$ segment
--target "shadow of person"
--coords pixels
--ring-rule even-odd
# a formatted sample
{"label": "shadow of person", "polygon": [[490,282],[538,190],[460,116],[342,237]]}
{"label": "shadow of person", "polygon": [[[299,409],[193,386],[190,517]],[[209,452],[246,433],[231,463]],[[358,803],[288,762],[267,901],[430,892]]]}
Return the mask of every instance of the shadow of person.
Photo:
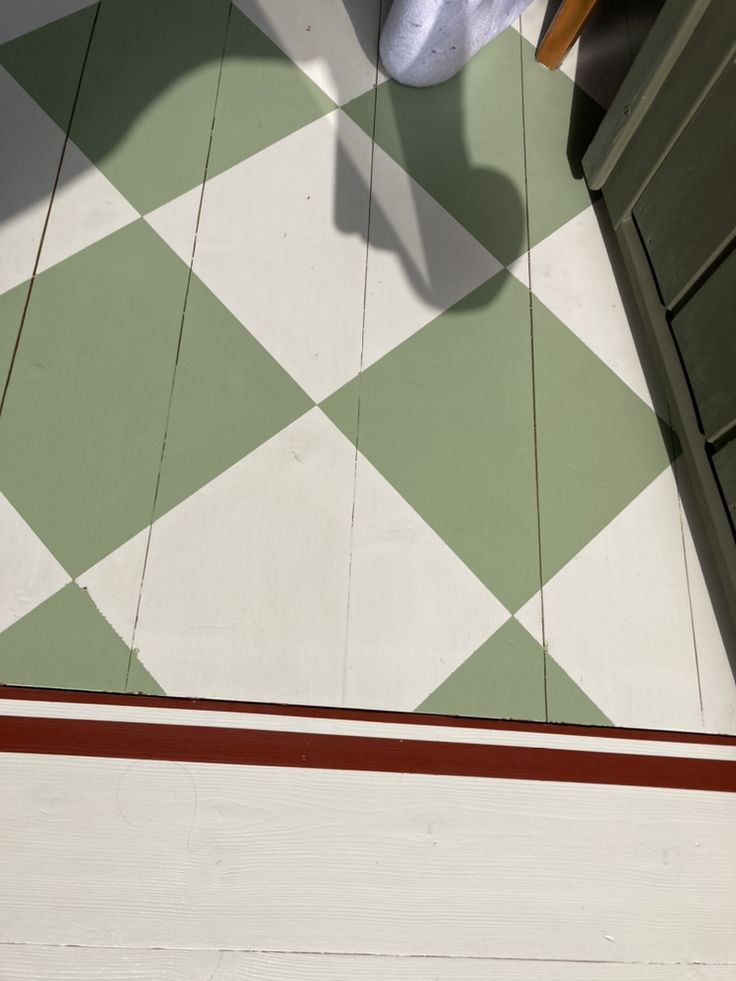
{"label": "shadow of person", "polygon": [[[319,4],[308,4],[306,12],[257,0],[242,0],[232,11],[240,17],[238,6],[253,19],[267,38],[253,32],[232,51],[222,42],[230,20],[230,0],[158,0],[154,12],[147,0],[104,0],[59,22],[59,42],[45,59],[43,77],[30,92],[102,172],[114,158],[141,139],[141,123],[150,107],[177,87],[184,97],[176,105],[187,107],[202,120],[201,133],[181,129],[161,133],[161,141],[170,140],[168,151],[140,164],[139,183],[196,182],[196,175],[186,173],[185,143],[204,138],[207,107],[198,106],[197,78],[214,68],[222,56],[247,60],[267,88],[269,79],[278,77],[281,49],[289,54],[290,40],[279,26],[284,16],[303,17],[316,12]],[[370,238],[370,249],[395,255],[413,292],[438,313],[461,295],[474,279],[478,286],[478,269],[459,275],[458,237],[446,235],[447,226],[438,226],[438,209],[431,206],[426,191],[410,177],[402,185],[382,179],[387,166],[379,148],[369,166],[355,155],[354,123],[340,110],[337,125],[334,224],[341,232]],[[394,158],[410,175],[423,171],[434,153],[439,171],[451,161],[452,167],[440,178],[453,185],[499,231],[504,263],[521,251],[524,234],[524,204],[509,178],[494,169],[474,166],[469,158],[464,130],[464,83],[462,75],[430,90],[410,90],[384,80],[374,98],[373,130],[389,127],[395,136]],[[332,13],[348,17],[354,32],[353,43],[376,71],[379,29],[388,5],[380,0],[342,0]],[[0,195],[0,218],[6,220],[48,194],[48,174],[31,170],[6,177],[7,193]],[[332,97],[342,104],[345,72],[333,71],[330,60],[335,48],[320,50],[318,30],[308,37],[313,57],[322,59],[324,76],[332,78]],[[101,18],[105,18],[106,39],[120,38],[104,62],[93,57]],[[80,177],[78,160],[68,160],[59,177],[60,188]],[[417,126],[416,107],[424,105],[423,120],[435,120],[435,132],[422,133]],[[87,64],[76,95],[70,80],[84,55]],[[369,217],[357,219],[356,195],[370,200]],[[141,71],[135,48],[157,53]],[[142,203],[132,201],[143,214],[154,205],[143,192]],[[264,103],[254,110],[263,118],[277,107]],[[83,43],[90,26],[87,54]],[[489,262],[488,276],[497,269]]]}
{"label": "shadow of person", "polygon": [[[487,250],[503,265],[517,257],[525,245],[525,205],[511,179],[497,169],[472,164],[467,133],[466,76],[465,70],[447,81],[429,88],[411,88],[384,77],[373,94],[372,116],[364,127],[376,140],[372,170],[370,247],[399,255],[406,276],[416,294],[441,311],[453,289],[451,279],[455,278],[455,301],[465,295],[464,310],[474,308],[473,292],[463,288],[474,278],[478,286],[479,257],[469,248],[467,276],[458,273],[458,240],[449,238],[438,226],[436,209],[429,205],[434,188],[447,188],[449,193],[438,197],[465,230],[464,213],[474,213],[474,227],[493,229],[494,250]],[[402,186],[404,205],[401,209],[385,179],[387,152],[409,176]],[[347,139],[338,140],[338,180],[348,186],[352,164]],[[468,46],[472,28],[469,10],[455,42],[463,47]],[[344,229],[341,204],[348,194],[337,193],[336,224]],[[374,48],[366,50],[382,75],[376,34]],[[385,21],[391,0],[378,4],[380,24]],[[504,98],[504,93],[488,92],[488,98]],[[402,211],[404,220],[400,225],[393,216]],[[355,5],[345,0],[346,9],[352,14]],[[484,290],[483,303],[488,304],[489,292]],[[510,78],[510,85],[515,85],[519,79]],[[474,243],[482,244],[479,234]]]}

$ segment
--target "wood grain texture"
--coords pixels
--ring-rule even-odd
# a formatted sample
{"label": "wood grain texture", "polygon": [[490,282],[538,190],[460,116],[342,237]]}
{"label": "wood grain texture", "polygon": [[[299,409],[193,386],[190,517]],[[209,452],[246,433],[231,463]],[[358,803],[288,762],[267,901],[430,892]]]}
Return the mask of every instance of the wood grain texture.
{"label": "wood grain texture", "polygon": [[254,950],[675,963],[736,961],[733,908],[736,897],[736,795],[423,776],[6,755],[0,757],[0,822],[6,842],[0,898],[0,942]]}
{"label": "wood grain texture", "polygon": [[480,959],[343,955],[225,951],[161,950],[12,946],[0,946],[0,973],[17,981],[129,981],[732,981],[734,965],[619,964],[528,961],[515,962]]}
{"label": "wood grain texture", "polygon": [[585,23],[595,7],[597,0],[563,0],[549,28],[536,51],[536,59],[547,68],[556,69],[577,38]]}

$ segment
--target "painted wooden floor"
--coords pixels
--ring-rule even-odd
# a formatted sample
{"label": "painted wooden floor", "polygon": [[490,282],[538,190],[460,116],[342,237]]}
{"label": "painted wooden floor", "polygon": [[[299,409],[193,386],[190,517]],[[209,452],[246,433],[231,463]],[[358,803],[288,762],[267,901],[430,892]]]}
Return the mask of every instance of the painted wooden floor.
{"label": "painted wooden floor", "polygon": [[607,255],[604,214],[581,180],[580,157],[639,41],[642,4],[626,3],[601,16],[559,73],[545,72],[532,58],[545,4],[538,1],[449,84],[418,92],[388,82],[376,60],[380,0],[309,0],[299,4],[250,0],[5,0],[0,9],[0,99],[3,138],[0,185],[0,682],[14,684],[715,732],[736,732],[736,684],[690,519],[687,482],[666,410],[648,384]]}
{"label": "painted wooden floor", "polygon": [[546,4],[538,0],[452,83],[420,94],[389,83],[375,59],[381,0],[2,0],[0,20],[0,979],[18,981],[731,981],[736,975],[736,740],[736,689],[708,580],[666,405],[651,391],[607,256],[605,217],[580,180],[579,157],[645,31],[642,2],[607,4],[559,73],[544,73],[532,59]]}
{"label": "painted wooden floor", "polygon": [[407,715],[267,708],[221,703],[19,692],[5,690],[0,698],[0,821],[5,847],[0,895],[0,975],[22,981],[179,979],[419,979],[530,981],[674,981],[733,978],[736,962],[733,908],[736,895],[736,743],[735,739],[505,723],[476,724]]}

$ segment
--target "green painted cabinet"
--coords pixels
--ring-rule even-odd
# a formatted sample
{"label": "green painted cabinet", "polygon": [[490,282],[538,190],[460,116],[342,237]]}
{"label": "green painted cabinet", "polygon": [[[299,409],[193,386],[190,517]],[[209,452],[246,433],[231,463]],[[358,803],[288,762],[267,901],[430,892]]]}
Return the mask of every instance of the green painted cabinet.
{"label": "green painted cabinet", "polygon": [[678,432],[732,617],[736,623],[736,2],[732,0],[668,0],[586,155],[583,166],[590,186],[601,190],[623,258],[626,275],[661,379],[673,422]]}

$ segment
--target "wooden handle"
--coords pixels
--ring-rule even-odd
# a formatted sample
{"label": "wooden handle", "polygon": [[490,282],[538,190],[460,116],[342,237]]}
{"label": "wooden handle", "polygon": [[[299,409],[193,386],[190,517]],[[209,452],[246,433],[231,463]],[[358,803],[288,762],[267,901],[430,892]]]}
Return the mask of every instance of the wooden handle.
{"label": "wooden handle", "polygon": [[556,69],[559,65],[577,38],[583,26],[596,4],[598,0],[563,0],[553,20],[538,47],[536,53],[536,60],[549,69]]}

